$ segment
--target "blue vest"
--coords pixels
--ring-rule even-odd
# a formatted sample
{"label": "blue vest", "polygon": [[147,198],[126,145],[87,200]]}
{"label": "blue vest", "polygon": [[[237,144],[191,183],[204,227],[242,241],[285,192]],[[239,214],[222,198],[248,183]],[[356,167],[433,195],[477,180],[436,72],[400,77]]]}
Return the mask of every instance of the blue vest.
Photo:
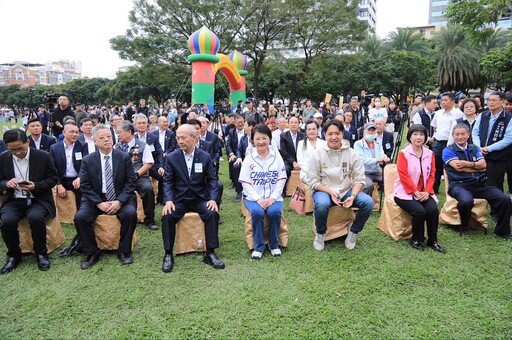
{"label": "blue vest", "polygon": [[[502,140],[505,134],[506,129],[512,117],[512,113],[505,112],[503,109],[502,111],[492,127],[490,136],[486,135],[488,134],[491,111],[488,110],[480,114],[482,115],[480,123],[480,138],[481,148],[495,143]],[[492,152],[487,155],[486,158],[487,159],[495,161],[501,160],[505,160],[509,157],[512,157],[512,149],[510,146],[501,150]]]}
{"label": "blue vest", "polygon": [[[457,183],[467,183],[476,182],[478,177],[484,174],[484,172],[475,172],[469,173],[456,171],[455,169],[448,164],[444,164],[445,168],[449,181],[449,185]],[[477,162],[476,156],[478,149],[477,145],[472,144],[468,144],[469,159],[465,151],[458,147],[456,143],[446,146],[457,154],[459,160],[461,160],[473,162]]]}

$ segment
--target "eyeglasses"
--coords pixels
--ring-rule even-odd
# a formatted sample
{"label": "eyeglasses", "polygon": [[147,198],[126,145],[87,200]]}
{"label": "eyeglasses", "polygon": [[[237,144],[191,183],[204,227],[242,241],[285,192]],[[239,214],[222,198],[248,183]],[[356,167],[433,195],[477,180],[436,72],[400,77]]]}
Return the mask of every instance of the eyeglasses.
{"label": "eyeglasses", "polygon": [[22,153],[27,151],[27,148],[25,147],[21,147],[14,149],[8,148],[9,151],[13,154]]}

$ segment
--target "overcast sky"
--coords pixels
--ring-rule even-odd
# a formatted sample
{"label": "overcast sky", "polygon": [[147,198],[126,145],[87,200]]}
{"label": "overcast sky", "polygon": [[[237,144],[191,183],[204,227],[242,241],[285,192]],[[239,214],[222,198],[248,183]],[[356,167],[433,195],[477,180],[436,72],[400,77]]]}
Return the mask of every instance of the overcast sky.
{"label": "overcast sky", "polygon": [[[105,77],[115,75],[119,67],[133,64],[120,59],[115,51],[110,49],[109,39],[115,36],[124,34],[129,26],[128,15],[132,7],[132,0],[0,0],[0,63],[9,63],[15,61],[26,61],[34,63],[44,63],[62,59],[82,62],[82,75],[90,77],[100,76]],[[382,38],[397,27],[420,26],[428,24],[428,0],[377,0],[377,34]]]}

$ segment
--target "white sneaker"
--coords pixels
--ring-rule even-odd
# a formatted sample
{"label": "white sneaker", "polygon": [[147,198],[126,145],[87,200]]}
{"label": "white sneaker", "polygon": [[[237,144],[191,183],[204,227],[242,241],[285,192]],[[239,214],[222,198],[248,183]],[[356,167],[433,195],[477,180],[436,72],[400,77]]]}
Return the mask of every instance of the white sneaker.
{"label": "white sneaker", "polygon": [[253,251],[251,257],[253,258],[251,259],[256,259],[258,260],[262,258],[262,252],[257,251]]}
{"label": "white sneaker", "polygon": [[324,248],[325,238],[325,234],[322,234],[316,233],[313,245],[316,251],[322,251]]}
{"label": "white sneaker", "polygon": [[345,245],[347,249],[351,250],[355,248],[358,235],[349,230],[345,241]]}
{"label": "white sneaker", "polygon": [[279,248],[275,248],[277,249],[271,249],[271,254],[273,257],[277,257],[282,255],[281,249]]}

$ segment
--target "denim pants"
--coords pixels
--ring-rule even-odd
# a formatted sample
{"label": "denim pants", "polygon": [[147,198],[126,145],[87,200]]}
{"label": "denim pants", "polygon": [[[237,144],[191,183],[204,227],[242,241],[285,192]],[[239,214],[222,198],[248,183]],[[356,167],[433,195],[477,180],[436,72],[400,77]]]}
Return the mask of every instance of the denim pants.
{"label": "denim pants", "polygon": [[264,217],[266,213],[268,216],[270,233],[269,231],[269,245],[271,249],[275,249],[279,248],[278,239],[279,230],[280,230],[283,202],[281,201],[276,201],[269,207],[265,210],[255,201],[251,201],[244,199],[244,205],[251,214],[254,243],[254,251],[264,252],[265,248],[264,225]]}
{"label": "denim pants", "polygon": [[[314,215],[316,228],[316,232],[320,234],[325,234],[327,229],[327,222],[329,209],[336,205],[332,200],[330,195],[324,192],[318,191],[313,192],[314,208]],[[359,233],[363,228],[373,209],[374,203],[373,199],[361,191],[355,198],[352,206],[359,208],[354,221],[350,229],[354,233]],[[346,200],[352,193],[352,190],[349,190],[347,194],[340,200],[342,201]]]}

